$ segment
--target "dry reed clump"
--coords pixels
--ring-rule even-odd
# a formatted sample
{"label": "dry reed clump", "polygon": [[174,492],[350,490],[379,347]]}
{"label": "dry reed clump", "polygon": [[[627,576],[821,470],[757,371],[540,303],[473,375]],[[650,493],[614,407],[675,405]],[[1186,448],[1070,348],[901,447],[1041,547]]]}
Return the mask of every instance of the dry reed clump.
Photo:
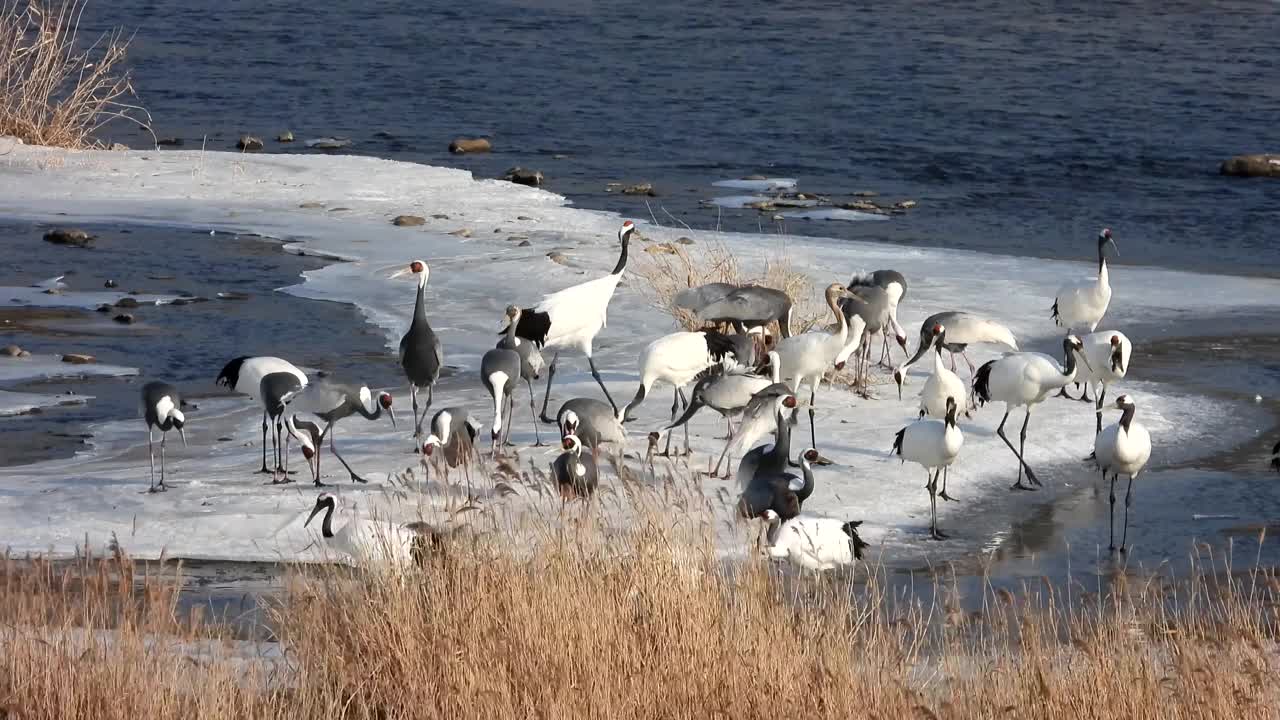
{"label": "dry reed clump", "polygon": [[[134,574],[127,560],[84,561],[63,573],[7,571],[0,586],[0,712],[24,718],[193,718],[342,717],[346,718],[673,717],[972,718],[1273,718],[1277,701],[1277,584],[1266,573],[1203,575],[1182,585],[1115,577],[1103,593],[1071,595],[1045,585],[1016,594],[988,590],[974,611],[959,610],[953,600],[897,602],[880,569],[819,577],[782,575],[759,559],[726,565],[709,548],[671,545],[662,520],[654,517],[613,540],[613,551],[587,551],[575,528],[545,536],[517,552],[501,537],[457,543],[402,581],[345,569],[296,569],[267,612],[283,647],[282,661],[244,664],[196,642],[214,634],[200,618],[178,618],[168,577],[154,575],[123,586],[115,578]],[[81,627],[108,628],[110,633],[83,633]]]}
{"label": "dry reed clump", "polygon": [[[669,243],[648,246],[633,264],[635,273],[646,281],[638,286],[653,306],[672,315],[685,330],[696,330],[704,325],[693,314],[672,305],[675,295],[686,289],[714,282],[721,282],[742,285],[752,284],[783,290],[794,301],[793,332],[802,332],[830,320],[829,310],[817,296],[811,277],[794,267],[783,248],[766,258],[761,272],[753,275],[743,269],[734,253],[719,239],[709,239],[696,252],[685,249],[691,246]],[[650,252],[647,248],[660,248],[660,251]]]}
{"label": "dry reed clump", "polygon": [[0,135],[16,136],[26,143],[56,147],[81,148],[100,144],[92,136],[107,123],[120,118],[150,126],[146,111],[125,101],[134,95],[128,71],[122,69],[129,41],[119,29],[103,34],[83,49],[78,42],[80,21],[87,0],[0,0]]}

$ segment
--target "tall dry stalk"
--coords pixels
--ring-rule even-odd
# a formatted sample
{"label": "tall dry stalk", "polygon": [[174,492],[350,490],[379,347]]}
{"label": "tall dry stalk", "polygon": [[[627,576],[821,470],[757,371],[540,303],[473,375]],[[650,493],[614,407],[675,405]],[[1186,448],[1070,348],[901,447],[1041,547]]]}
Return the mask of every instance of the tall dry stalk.
{"label": "tall dry stalk", "polygon": [[129,73],[123,66],[129,42],[120,28],[107,32],[82,48],[79,39],[80,22],[87,0],[0,0],[0,135],[16,136],[27,143],[56,147],[81,148],[100,144],[93,135],[111,120],[133,121],[149,128],[150,122],[145,110],[127,101],[134,96]]}
{"label": "tall dry stalk", "polygon": [[796,269],[782,246],[767,257],[757,272],[746,271],[729,247],[720,239],[708,239],[700,246],[689,246],[673,243],[650,244],[633,264],[634,272],[647,281],[639,284],[639,288],[653,306],[672,315],[681,326],[690,331],[703,326],[689,311],[673,306],[674,297],[683,290],[709,283],[722,282],[740,285],[752,284],[783,290],[794,301],[793,332],[803,332],[818,324],[829,321],[827,308],[817,297],[811,278],[805,273]]}

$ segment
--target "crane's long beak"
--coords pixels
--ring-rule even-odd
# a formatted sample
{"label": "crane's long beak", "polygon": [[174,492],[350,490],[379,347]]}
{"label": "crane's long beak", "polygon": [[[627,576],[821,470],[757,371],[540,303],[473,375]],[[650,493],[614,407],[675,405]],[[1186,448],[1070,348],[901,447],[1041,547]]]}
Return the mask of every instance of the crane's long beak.
{"label": "crane's long beak", "polygon": [[388,408],[388,413],[390,417],[394,430],[397,426],[395,413],[393,408]]}
{"label": "crane's long beak", "polygon": [[1085,353],[1080,350],[1076,350],[1076,353],[1080,359],[1091,372],[1093,372],[1093,369]]}
{"label": "crane's long beak", "polygon": [[321,509],[321,505],[317,504],[313,509],[307,519],[304,523],[304,527],[307,527],[313,518],[319,513]]}
{"label": "crane's long beak", "polygon": [[1111,248],[1116,257],[1121,257],[1118,248],[1113,238],[1108,238],[1106,242]]}
{"label": "crane's long beak", "polygon": [[181,438],[183,442],[184,448],[188,446],[187,439],[185,435],[185,428],[179,428],[178,431]]}
{"label": "crane's long beak", "polygon": [[411,270],[407,268],[401,268],[389,276],[389,279],[394,279],[402,277],[411,274]]}

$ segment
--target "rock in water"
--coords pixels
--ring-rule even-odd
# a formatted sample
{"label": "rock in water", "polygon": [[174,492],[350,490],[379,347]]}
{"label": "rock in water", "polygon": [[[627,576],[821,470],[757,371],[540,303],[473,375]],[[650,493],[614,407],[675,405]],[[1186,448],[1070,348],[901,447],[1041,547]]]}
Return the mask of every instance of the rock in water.
{"label": "rock in water", "polygon": [[242,151],[258,151],[263,149],[264,145],[262,139],[249,135],[244,135],[238,141],[236,147]]}
{"label": "rock in water", "polygon": [[535,187],[541,186],[544,182],[544,175],[539,171],[527,169],[518,166],[509,169],[504,175],[502,179],[515,183]]}
{"label": "rock in water", "polygon": [[115,302],[115,307],[120,308],[136,308],[140,306],[140,303],[135,298],[129,297],[124,297]]}
{"label": "rock in water", "polygon": [[174,137],[170,137],[166,138],[160,138],[156,140],[156,144],[159,148],[164,146],[173,147],[181,146],[185,143],[182,138]]}
{"label": "rock in water", "polygon": [[656,196],[657,194],[652,184],[646,182],[624,187],[621,192],[624,194]]}
{"label": "rock in water", "polygon": [[16,345],[8,345],[0,350],[0,356],[15,357],[23,357],[23,349]]}
{"label": "rock in water", "polygon": [[118,323],[125,324],[131,324],[135,322],[135,319],[133,315],[128,313],[122,313],[113,317],[113,320]]}
{"label": "rock in water", "polygon": [[333,150],[345,148],[350,146],[353,142],[348,138],[343,138],[328,137],[324,138],[318,138],[305,141],[305,145],[309,148],[327,150]]}
{"label": "rock in water", "polygon": [[1224,175],[1242,177],[1280,177],[1280,155],[1274,154],[1251,154],[1235,156],[1223,162],[1220,167],[1220,174]]}
{"label": "rock in water", "polygon": [[78,354],[64,354],[61,359],[63,363],[78,364],[89,364],[96,363],[96,358],[90,355]]}
{"label": "rock in water", "polygon": [[291,131],[286,131],[279,134],[276,139],[278,143],[290,143],[294,141],[294,135]]}
{"label": "rock in water", "polygon": [[492,147],[490,140],[483,138],[456,138],[449,145],[449,152],[457,154],[487,152],[491,151]]}
{"label": "rock in water", "polygon": [[398,215],[393,220],[393,224],[397,226],[421,226],[426,222],[424,217],[413,215]]}
{"label": "rock in water", "polygon": [[93,243],[95,237],[83,230],[72,228],[54,228],[44,234],[43,239],[48,242],[55,244],[77,247],[90,247]]}

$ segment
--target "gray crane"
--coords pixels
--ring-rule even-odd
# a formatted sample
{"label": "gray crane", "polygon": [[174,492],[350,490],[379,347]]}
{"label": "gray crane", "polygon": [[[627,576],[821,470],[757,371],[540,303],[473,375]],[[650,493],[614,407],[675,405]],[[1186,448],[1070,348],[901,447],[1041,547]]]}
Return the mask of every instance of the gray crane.
{"label": "gray crane", "polygon": [[[500,345],[486,352],[481,359],[480,370],[481,382],[494,401],[494,417],[491,429],[492,455],[497,458],[500,449],[509,437],[514,391],[522,370],[522,360],[520,354],[513,347],[509,349]],[[504,339],[510,341],[518,341],[515,330],[520,312],[519,308],[512,306],[507,309],[508,324],[507,333]],[[534,424],[536,430],[537,420],[535,415]]]}
{"label": "gray crane", "polygon": [[744,334],[755,328],[764,328],[776,321],[779,325],[779,332],[783,338],[791,336],[791,319],[793,303],[784,291],[755,285],[734,285],[727,283],[711,283],[682,291],[673,298],[672,305],[693,313],[704,322],[732,324],[738,333]]}
{"label": "gray crane", "polygon": [[865,322],[862,339],[858,348],[859,360],[856,383],[866,393],[871,351],[870,338],[877,333],[883,333],[886,340],[891,332],[906,355],[906,336],[893,317],[893,307],[889,292],[878,286],[870,285],[851,289],[850,294],[837,301],[847,320],[851,320],[856,315]]}
{"label": "gray crane", "polygon": [[545,362],[540,350],[535,343],[524,339],[515,334],[523,310],[517,306],[507,306],[506,313],[509,323],[504,335],[497,343],[496,348],[513,350],[518,353],[521,359],[521,376],[526,383],[529,393],[529,406],[534,419],[535,447],[542,447],[538,423],[532,381],[539,378]]}
{"label": "gray crane", "polygon": [[[897,319],[897,313],[900,302],[905,299],[907,291],[907,282],[904,275],[897,270],[878,270],[867,273],[854,273],[846,287],[852,289],[860,287],[875,286],[885,290],[889,298],[891,317],[895,326],[900,328]],[[887,364],[890,360],[890,349],[887,336],[885,334],[882,351],[881,364]]]}
{"label": "gray crane", "polygon": [[583,445],[596,451],[602,443],[613,443],[620,448],[625,445],[627,433],[621,421],[607,403],[591,398],[572,398],[561,405],[556,417],[562,440],[569,435],[575,435]]}
{"label": "gray crane", "polygon": [[[414,441],[422,440],[422,422],[432,403],[433,388],[439,377],[443,362],[442,346],[440,341],[428,322],[425,307],[425,290],[431,270],[423,260],[413,260],[408,267],[395,273],[393,277],[409,274],[415,275],[418,283],[413,317],[409,328],[400,341],[399,354],[400,362],[409,381],[415,422]],[[419,410],[418,394],[421,389],[427,392],[426,404]]]}
{"label": "gray crane", "polygon": [[[348,472],[352,481],[363,483],[368,482],[354,472],[337,450],[334,438],[334,428],[337,421],[349,416],[358,414],[369,420],[378,420],[385,409],[395,427],[395,416],[392,407],[392,396],[386,392],[380,392],[374,395],[366,385],[356,386],[323,381],[307,385],[299,390],[282,398],[289,412],[312,414],[325,424],[315,445],[315,478],[319,486],[319,447],[325,436],[329,438],[331,451]],[[308,438],[297,429],[297,421],[293,420],[293,428],[286,423],[291,435],[302,444]]]}
{"label": "gray crane", "polygon": [[455,406],[443,408],[434,415],[430,422],[430,433],[424,441],[422,449],[424,460],[435,466],[438,471],[442,470],[447,483],[450,469],[462,468],[467,479],[469,498],[470,494],[469,467],[475,456],[475,440],[482,425],[464,408]]}
{"label": "gray crane", "polygon": [[[150,457],[151,477],[151,484],[148,492],[155,493],[167,490],[165,483],[165,441],[169,430],[176,429],[186,447],[185,426],[185,416],[181,410],[182,400],[176,386],[162,382],[149,382],[140,390],[144,416],[148,429],[148,445]],[[153,444],[153,429],[158,429],[163,433],[160,446],[161,460],[160,482],[157,486],[155,480],[155,458]]]}
{"label": "gray crane", "polygon": [[291,434],[283,432],[281,417],[285,414],[286,407],[285,398],[290,397],[305,385],[294,373],[285,371],[267,373],[261,378],[257,395],[263,405],[266,416],[274,423],[273,445],[275,452],[275,470],[272,481],[276,484],[289,482],[287,466],[288,460],[288,442]]}
{"label": "gray crane", "polygon": [[591,456],[582,456],[582,443],[576,435],[567,435],[561,440],[564,451],[552,464],[551,471],[563,499],[586,498],[593,495],[598,485],[598,468]]}

